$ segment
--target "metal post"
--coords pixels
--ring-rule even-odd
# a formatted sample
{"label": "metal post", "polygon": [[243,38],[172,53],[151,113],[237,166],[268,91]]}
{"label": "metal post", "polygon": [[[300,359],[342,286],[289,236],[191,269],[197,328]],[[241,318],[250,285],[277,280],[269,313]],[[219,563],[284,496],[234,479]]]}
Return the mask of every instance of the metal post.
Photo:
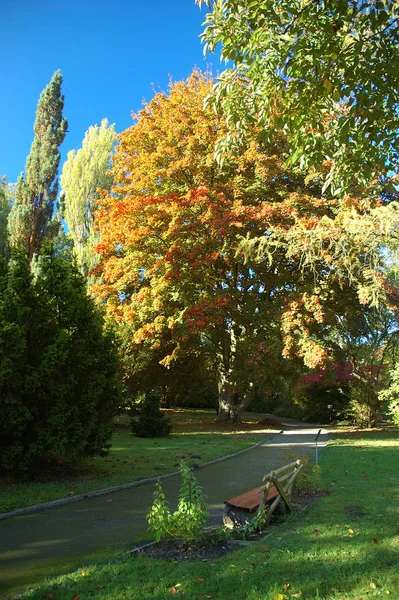
{"label": "metal post", "polygon": [[315,463],[317,467],[318,465],[318,439],[320,435],[321,431],[321,429],[320,429],[317,434],[315,440],[315,457],[316,461]]}

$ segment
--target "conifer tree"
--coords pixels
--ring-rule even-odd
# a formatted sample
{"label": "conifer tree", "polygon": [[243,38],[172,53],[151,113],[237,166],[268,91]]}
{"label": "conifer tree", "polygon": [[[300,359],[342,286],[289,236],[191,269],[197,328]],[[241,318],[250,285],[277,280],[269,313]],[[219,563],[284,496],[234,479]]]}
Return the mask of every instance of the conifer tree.
{"label": "conifer tree", "polygon": [[10,193],[9,186],[5,177],[0,177],[0,256],[7,257],[8,255],[8,235],[7,228],[8,218],[10,210]]}
{"label": "conifer tree", "polygon": [[44,239],[53,237],[59,229],[59,224],[54,217],[58,187],[57,175],[60,159],[59,147],[63,142],[67,129],[67,121],[62,115],[64,103],[64,97],[61,93],[62,77],[61,72],[57,70],[41,94],[38,102],[34,127],[34,138],[29,156],[26,161],[25,172],[20,175],[16,188],[15,200],[9,219],[10,246],[25,248],[30,261],[35,254],[40,254],[41,247]]}
{"label": "conifer tree", "polygon": [[119,368],[117,352],[112,336],[104,330],[102,317],[87,294],[85,282],[62,245],[43,245],[40,273],[34,281],[29,261],[24,251],[14,251],[8,269],[0,256],[0,469],[25,469],[65,459],[74,461],[103,452],[112,433],[113,419],[119,405]]}

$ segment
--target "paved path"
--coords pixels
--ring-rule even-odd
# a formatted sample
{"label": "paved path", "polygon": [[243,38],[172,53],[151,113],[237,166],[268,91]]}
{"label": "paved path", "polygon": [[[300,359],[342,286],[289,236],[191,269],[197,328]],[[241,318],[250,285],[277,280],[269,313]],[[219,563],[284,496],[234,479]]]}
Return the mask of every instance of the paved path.
{"label": "paved path", "polygon": [[[132,539],[143,534],[147,528],[145,516],[152,501],[154,487],[151,483],[49,510],[13,518],[0,522],[0,596],[16,586],[23,587],[46,577],[74,568],[95,553],[114,551],[118,549],[126,550],[130,547]],[[319,427],[309,425],[296,425],[287,419],[288,429],[283,433],[273,435],[258,447],[230,460],[202,468],[195,473],[207,496],[210,514],[210,524],[222,524],[223,501],[257,486],[267,472],[286,463],[288,448],[296,458],[314,448],[314,440]],[[180,476],[176,476],[163,480],[162,484],[172,509],[175,505],[180,485]],[[322,430],[319,446],[324,447],[328,440],[328,431]]]}

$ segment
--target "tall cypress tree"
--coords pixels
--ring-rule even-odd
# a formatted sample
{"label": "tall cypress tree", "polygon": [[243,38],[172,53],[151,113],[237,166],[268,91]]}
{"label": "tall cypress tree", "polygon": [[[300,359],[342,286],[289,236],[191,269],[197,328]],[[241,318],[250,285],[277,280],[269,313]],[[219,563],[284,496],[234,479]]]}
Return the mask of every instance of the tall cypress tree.
{"label": "tall cypress tree", "polygon": [[60,158],[59,147],[64,140],[67,129],[67,121],[62,115],[64,103],[64,97],[61,93],[62,77],[61,72],[57,70],[41,94],[38,103],[34,128],[34,138],[29,155],[26,160],[25,173],[19,177],[16,188],[15,200],[9,219],[10,244],[14,247],[26,248],[27,254],[30,260],[36,254],[40,254],[41,247],[44,239],[53,237],[57,233],[59,225],[54,217],[55,204],[58,192],[58,181],[57,177]]}
{"label": "tall cypress tree", "polygon": [[8,240],[7,225],[11,202],[10,201],[10,191],[9,186],[7,180],[4,176],[0,176],[0,256],[8,257]]}

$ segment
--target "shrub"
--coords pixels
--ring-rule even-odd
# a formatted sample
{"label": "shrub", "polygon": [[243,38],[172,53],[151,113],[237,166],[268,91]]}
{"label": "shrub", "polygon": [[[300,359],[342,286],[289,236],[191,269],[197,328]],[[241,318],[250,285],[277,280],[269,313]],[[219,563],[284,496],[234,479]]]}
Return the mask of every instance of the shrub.
{"label": "shrub", "polygon": [[391,416],[392,420],[393,421],[395,425],[399,427],[399,400],[392,400],[389,404],[388,411]]}
{"label": "shrub", "polygon": [[146,438],[159,437],[166,437],[170,434],[172,426],[170,418],[162,413],[160,409],[160,401],[159,397],[147,392],[141,404],[141,410],[138,417],[132,417],[131,424],[132,433],[138,437]]}
{"label": "shrub", "polygon": [[180,470],[182,478],[182,483],[179,495],[177,510],[172,514],[168,506],[160,481],[157,482],[154,494],[154,501],[148,514],[147,519],[149,526],[149,531],[153,533],[156,541],[170,537],[180,538],[197,541],[203,537],[203,528],[207,520],[208,516],[207,506],[205,500],[205,496],[202,489],[197,482],[192,472],[183,460],[180,465]]}
{"label": "shrub", "polygon": [[383,390],[379,394],[379,398],[382,402],[387,401],[388,403],[388,413],[395,425],[399,426],[399,364],[390,372],[390,381],[388,386]]}
{"label": "shrub", "polygon": [[350,403],[347,412],[347,416],[360,428],[375,426],[381,418],[383,409],[383,403],[377,391],[371,382],[366,380],[359,380],[350,384]]}
{"label": "shrub", "polygon": [[28,260],[23,255],[15,256],[6,274],[5,292],[0,298],[0,466],[6,469],[24,469],[57,460],[74,461],[105,452],[113,427],[112,420],[119,404],[119,364],[116,350],[112,337],[104,330],[102,317],[87,294],[85,282],[75,266],[64,256],[49,249],[48,253],[40,258],[40,267],[37,279],[33,280]]}
{"label": "shrub", "polygon": [[311,383],[299,382],[294,391],[294,398],[295,406],[300,410],[301,418],[310,422],[322,423],[335,421],[343,417],[348,406],[349,400],[347,385],[340,386],[336,385],[327,385],[323,383]]}

